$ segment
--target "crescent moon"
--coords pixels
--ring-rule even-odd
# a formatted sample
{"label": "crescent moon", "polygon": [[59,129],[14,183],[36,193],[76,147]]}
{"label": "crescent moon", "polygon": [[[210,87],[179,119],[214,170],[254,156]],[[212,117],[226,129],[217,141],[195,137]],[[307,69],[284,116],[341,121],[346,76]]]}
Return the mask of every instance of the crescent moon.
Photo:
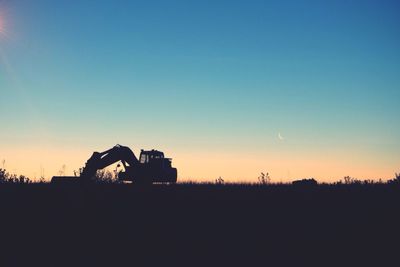
{"label": "crescent moon", "polygon": [[284,139],[284,137],[280,134],[282,133],[278,133],[278,136],[279,140],[283,141]]}

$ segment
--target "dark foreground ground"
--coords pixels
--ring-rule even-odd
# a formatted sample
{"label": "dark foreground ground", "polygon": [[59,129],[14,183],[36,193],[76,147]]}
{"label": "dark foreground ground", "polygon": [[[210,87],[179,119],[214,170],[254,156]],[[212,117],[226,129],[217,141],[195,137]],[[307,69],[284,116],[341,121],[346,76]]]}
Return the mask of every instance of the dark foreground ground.
{"label": "dark foreground ground", "polygon": [[64,186],[47,184],[17,185],[0,185],[0,266],[193,266],[396,266],[400,266],[400,218],[399,213],[400,187],[387,185],[323,186],[304,188],[289,186],[247,186],[191,185],[157,186],[146,188],[129,185]]}

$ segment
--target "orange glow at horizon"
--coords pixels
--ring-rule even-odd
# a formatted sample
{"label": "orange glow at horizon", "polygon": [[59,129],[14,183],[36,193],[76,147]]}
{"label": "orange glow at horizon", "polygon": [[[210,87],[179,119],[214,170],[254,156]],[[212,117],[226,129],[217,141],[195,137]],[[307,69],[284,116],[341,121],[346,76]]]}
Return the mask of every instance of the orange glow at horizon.
{"label": "orange glow at horizon", "polygon": [[[199,151],[195,153],[181,150],[163,151],[173,159],[173,166],[178,168],[178,181],[214,182],[220,176],[227,182],[258,182],[257,178],[261,172],[269,172],[273,182],[290,182],[294,180],[313,177],[320,182],[335,182],[348,175],[360,179],[380,179],[385,180],[393,178],[396,169],[390,164],[374,164],[369,158],[359,158],[358,162],[349,158],[336,154],[324,157],[317,154],[313,154],[306,157],[299,154],[283,155],[277,153],[273,155],[266,155],[262,153],[243,153],[239,154],[220,151]],[[92,152],[92,148],[57,148],[49,146],[31,146],[23,148],[2,149],[0,157],[1,162],[5,159],[5,169],[12,173],[22,174],[34,179],[38,179],[44,170],[45,179],[49,180],[53,175],[58,175],[62,166],[66,165],[66,175],[73,175],[73,171],[83,166]],[[135,150],[136,157],[139,152]]]}

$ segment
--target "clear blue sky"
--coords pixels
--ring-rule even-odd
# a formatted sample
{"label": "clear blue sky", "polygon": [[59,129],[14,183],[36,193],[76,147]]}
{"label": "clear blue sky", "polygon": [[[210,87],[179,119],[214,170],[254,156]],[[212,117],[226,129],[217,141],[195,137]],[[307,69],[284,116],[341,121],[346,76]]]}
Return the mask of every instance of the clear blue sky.
{"label": "clear blue sky", "polygon": [[[132,146],[136,153],[139,148],[159,148],[165,150],[181,164],[181,174],[186,177],[221,176],[234,177],[235,172],[243,179],[252,179],[264,168],[283,179],[307,175],[327,178],[333,171],[323,166],[338,169],[333,176],[344,175],[386,177],[400,168],[400,15],[400,3],[395,1],[174,1],[90,1],[2,0],[0,4],[0,15],[4,23],[4,33],[0,34],[0,118],[3,126],[0,132],[0,157],[6,158],[11,166],[21,172],[27,168],[9,151],[26,146],[39,156],[41,147],[50,147],[62,154],[63,149],[81,149],[83,160],[94,149],[103,150],[117,142]],[[236,162],[225,159],[247,158],[240,169],[227,170],[221,167]],[[215,164],[208,173],[201,164]],[[315,170],[300,170],[302,166],[314,166]],[[326,156],[325,164],[315,161]],[[51,165],[44,157],[40,164]],[[263,162],[256,166],[250,164],[258,160]],[[59,165],[69,160],[62,157]],[[71,169],[79,167],[70,162]],[[355,162],[353,170],[348,162]],[[279,132],[285,140],[277,138]]]}

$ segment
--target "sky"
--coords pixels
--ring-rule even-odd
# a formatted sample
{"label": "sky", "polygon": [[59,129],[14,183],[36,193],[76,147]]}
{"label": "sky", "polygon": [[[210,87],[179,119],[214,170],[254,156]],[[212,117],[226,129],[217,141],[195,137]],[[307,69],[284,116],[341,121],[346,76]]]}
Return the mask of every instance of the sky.
{"label": "sky", "polygon": [[400,2],[387,0],[333,1],[312,0],[248,1],[217,0],[211,1],[102,1],[0,0],[0,164],[10,171],[34,177],[56,175],[64,164],[69,175],[82,166],[93,151],[103,151],[117,144],[130,146],[137,155],[143,149],[159,149],[172,158],[180,180],[212,181],[221,176],[226,181],[256,182],[260,172],[269,172],[273,182],[313,177],[326,182],[336,181],[347,175],[362,179],[390,179],[400,170],[400,15]]}

